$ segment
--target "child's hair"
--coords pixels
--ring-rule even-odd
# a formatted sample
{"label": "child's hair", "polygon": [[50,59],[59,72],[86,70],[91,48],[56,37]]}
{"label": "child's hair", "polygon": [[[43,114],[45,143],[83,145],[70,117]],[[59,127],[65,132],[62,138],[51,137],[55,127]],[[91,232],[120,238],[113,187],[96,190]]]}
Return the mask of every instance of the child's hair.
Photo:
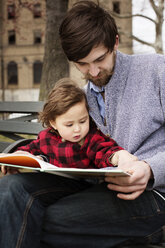
{"label": "child's hair", "polygon": [[85,104],[88,111],[89,109],[86,97],[84,90],[79,87],[76,82],[72,80],[69,78],[63,78],[56,82],[54,87],[50,93],[49,92],[48,98],[45,104],[44,103],[43,111],[39,113],[39,118],[42,123],[44,127],[49,127],[51,126],[50,121],[55,120],[57,116],[61,115],[65,113],[73,106],[78,103],[85,101]]}

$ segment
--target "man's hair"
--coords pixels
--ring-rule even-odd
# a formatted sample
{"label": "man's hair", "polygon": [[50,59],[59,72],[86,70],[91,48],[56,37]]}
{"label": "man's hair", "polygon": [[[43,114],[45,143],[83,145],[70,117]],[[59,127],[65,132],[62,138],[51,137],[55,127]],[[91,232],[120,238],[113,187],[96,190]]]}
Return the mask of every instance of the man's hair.
{"label": "man's hair", "polygon": [[106,10],[102,8],[97,4],[91,1],[81,1],[74,4],[72,8],[67,13],[59,29],[59,33],[62,47],[68,59],[75,62],[87,56],[93,48],[99,45],[103,45],[111,51],[113,50],[116,40],[116,35],[118,35],[118,32],[116,24],[113,18]]}
{"label": "man's hair", "polygon": [[49,127],[51,126],[50,121],[55,120],[57,116],[61,115],[67,112],[70,108],[76,104],[84,101],[87,109],[88,111],[89,109],[86,97],[84,90],[80,88],[76,82],[68,78],[63,78],[56,82],[54,87],[50,93],[49,92],[48,98],[45,104],[44,105],[43,110],[44,111],[40,112],[39,118],[42,123],[44,127]]}

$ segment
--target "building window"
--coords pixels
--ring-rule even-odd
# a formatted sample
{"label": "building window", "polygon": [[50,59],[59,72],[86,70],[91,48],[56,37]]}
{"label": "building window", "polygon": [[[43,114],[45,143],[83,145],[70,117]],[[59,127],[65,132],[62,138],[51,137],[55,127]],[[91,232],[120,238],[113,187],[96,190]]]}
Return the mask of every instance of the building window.
{"label": "building window", "polygon": [[18,71],[17,64],[13,61],[9,62],[9,63],[7,67],[8,81],[8,85],[17,85],[18,83]]}
{"label": "building window", "polygon": [[34,62],[33,67],[33,83],[36,84],[40,84],[42,71],[42,67],[43,63],[39,61],[35,61],[37,62]]}
{"label": "building window", "polygon": [[42,40],[41,34],[41,30],[35,30],[34,33],[34,44],[41,44]]}
{"label": "building window", "polygon": [[12,45],[15,44],[16,40],[15,30],[9,30],[8,33],[8,44]]}
{"label": "building window", "polygon": [[119,35],[118,33],[119,38],[119,42],[121,45],[123,41],[122,38],[122,34],[121,36],[122,29],[119,25],[118,27],[118,31]]}
{"label": "building window", "polygon": [[33,12],[34,18],[40,18],[41,16],[41,4],[34,4],[34,8]]}
{"label": "building window", "polygon": [[8,19],[14,19],[15,17],[15,6],[13,3],[12,5],[8,5],[7,8],[7,13]]}
{"label": "building window", "polygon": [[116,14],[120,14],[120,2],[113,2],[113,12],[118,13]]}

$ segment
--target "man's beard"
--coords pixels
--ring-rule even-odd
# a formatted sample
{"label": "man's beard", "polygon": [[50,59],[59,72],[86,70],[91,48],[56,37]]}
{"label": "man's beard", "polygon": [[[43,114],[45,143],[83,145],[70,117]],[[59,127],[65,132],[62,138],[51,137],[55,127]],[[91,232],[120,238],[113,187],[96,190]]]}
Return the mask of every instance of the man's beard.
{"label": "man's beard", "polygon": [[101,87],[106,85],[109,81],[113,73],[112,71],[105,70],[101,71],[98,75],[98,78],[93,78],[88,72],[85,76],[85,79],[90,81],[95,85]]}
{"label": "man's beard", "polygon": [[[88,72],[85,76],[84,74],[84,79],[91,81],[93,84],[99,87],[105,86],[109,81],[112,76],[114,71],[114,65],[113,68],[109,69],[111,70],[105,70],[107,69],[100,71],[99,75],[98,73],[98,78],[93,78]],[[112,51],[113,55],[112,53],[113,56],[112,61],[113,59],[113,64],[115,64],[116,54],[116,52],[114,51]]]}

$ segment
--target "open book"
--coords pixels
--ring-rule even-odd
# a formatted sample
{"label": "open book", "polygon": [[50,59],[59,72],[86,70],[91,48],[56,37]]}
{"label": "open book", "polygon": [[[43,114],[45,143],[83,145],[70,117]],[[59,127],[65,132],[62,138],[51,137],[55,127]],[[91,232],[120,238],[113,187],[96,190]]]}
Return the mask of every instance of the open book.
{"label": "open book", "polygon": [[116,167],[108,167],[100,169],[89,169],[69,168],[61,168],[41,160],[36,157],[32,155],[16,154],[12,153],[14,154],[0,154],[0,166],[4,165],[5,166],[9,166],[14,167],[20,169],[30,170],[50,173],[66,177],[76,177],[83,178],[81,177],[89,178],[94,177],[101,178],[107,176],[129,176],[129,174],[121,170]]}

